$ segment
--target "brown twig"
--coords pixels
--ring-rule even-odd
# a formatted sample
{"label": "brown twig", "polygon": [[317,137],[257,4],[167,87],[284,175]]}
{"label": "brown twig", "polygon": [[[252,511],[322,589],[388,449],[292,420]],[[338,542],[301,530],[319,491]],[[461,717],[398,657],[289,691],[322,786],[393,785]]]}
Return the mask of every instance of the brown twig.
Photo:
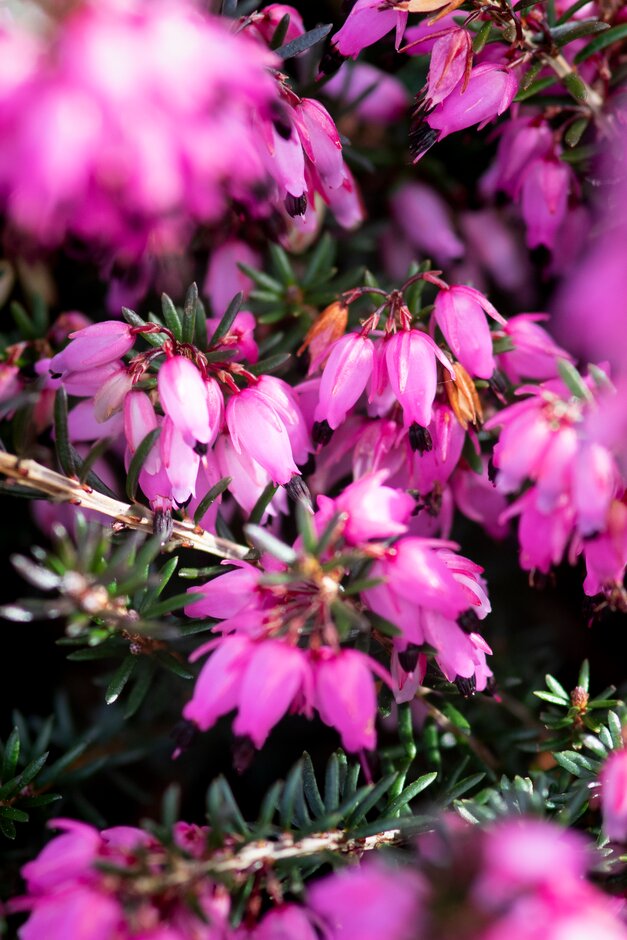
{"label": "brown twig", "polygon": [[[13,454],[0,452],[0,473],[9,479],[16,488],[34,490],[47,495],[56,502],[69,502],[76,506],[99,513],[112,519],[122,527],[151,534],[154,530],[154,514],[145,507],[122,502],[99,492],[77,480],[62,475],[30,459],[22,459]],[[242,559],[249,554],[250,548],[210,534],[194,524],[191,520],[178,521],[173,520],[171,540],[181,547],[192,548],[226,559]]]}

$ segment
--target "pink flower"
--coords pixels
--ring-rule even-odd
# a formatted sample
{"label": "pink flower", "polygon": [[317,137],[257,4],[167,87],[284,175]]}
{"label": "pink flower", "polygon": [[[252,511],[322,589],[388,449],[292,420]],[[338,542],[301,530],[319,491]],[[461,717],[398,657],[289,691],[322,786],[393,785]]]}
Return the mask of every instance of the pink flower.
{"label": "pink flower", "polygon": [[429,108],[434,107],[448,97],[463,79],[465,84],[470,75],[470,70],[472,63],[472,41],[468,30],[458,28],[452,30],[435,41],[431,53],[427,83],[426,98],[426,104]]}
{"label": "pink flower", "polygon": [[[228,434],[220,434],[216,442],[214,451],[220,479],[226,476],[232,478],[229,487],[229,491],[237,502],[247,513],[251,512],[265,488],[272,480],[267,470],[249,456],[244,450],[237,452]],[[269,512],[274,513],[273,506],[279,494],[276,495],[269,508]]]}
{"label": "pink flower", "polygon": [[410,482],[413,488],[417,489],[420,494],[426,496],[437,487],[444,487],[459,462],[466,437],[465,433],[449,406],[436,403],[433,409],[432,421],[427,428],[432,445],[431,449],[422,453],[413,451]]}
{"label": "pink flower", "polygon": [[311,920],[306,910],[294,904],[283,904],[268,911],[253,932],[252,940],[318,940],[319,935],[312,925]]}
{"label": "pink flower", "polygon": [[[253,314],[248,311],[239,311],[227,335],[220,340],[220,348],[236,348],[240,359],[244,359],[253,364],[257,362],[259,353],[254,337],[256,322]],[[220,317],[207,319],[207,329],[209,338],[219,325]]]}
{"label": "pink flower", "polygon": [[176,426],[171,419],[166,417],[163,422],[160,438],[160,453],[162,465],[170,482],[173,499],[180,505],[186,504],[195,493],[200,457],[186,442],[181,432]]}
{"label": "pink flower", "polygon": [[293,6],[279,3],[272,3],[252,15],[250,28],[256,31],[266,43],[270,43],[277,28],[285,16],[289,16],[289,23],[285,37],[284,43],[290,42],[302,35],[305,30],[301,15]]}
{"label": "pink flower", "polygon": [[245,562],[235,562],[237,567],[204,584],[188,589],[188,593],[196,596],[191,604],[184,606],[186,616],[198,618],[213,618],[220,620],[231,618],[254,602],[254,592],[259,580],[260,570]]}
{"label": "pink flower", "polygon": [[393,29],[396,29],[396,47],[399,47],[407,21],[408,14],[400,11],[382,9],[380,0],[358,0],[353,6],[343,26],[332,38],[333,43],[338,52],[343,56],[355,58],[362,49],[374,43]]}
{"label": "pink flower", "polygon": [[93,324],[70,334],[71,343],[64,349],[50,360],[49,369],[53,373],[81,372],[107,365],[122,356],[131,349],[135,341],[135,337],[129,325],[121,321],[106,321]]}
{"label": "pink flower", "polygon": [[455,232],[449,208],[444,200],[433,188],[422,183],[413,182],[402,185],[391,199],[391,206],[394,219],[412,246],[425,255],[436,259],[440,263],[445,264],[464,256],[464,245]]}
{"label": "pink flower", "polygon": [[[156,254],[180,249],[190,236],[195,220],[211,222],[221,219],[229,195],[254,208],[259,201],[252,189],[265,178],[250,114],[261,114],[267,119],[278,99],[277,84],[266,68],[277,63],[274,55],[255,38],[231,32],[221,19],[203,13],[194,3],[161,2],[148,5],[134,2],[101,6],[79,2],[66,16],[49,19],[46,36],[36,34],[28,19],[18,18],[2,35],[4,61],[24,57],[21,65],[13,67],[14,81],[0,83],[0,125],[4,139],[11,142],[0,164],[3,210],[18,228],[32,235],[42,245],[56,245],[70,234],[116,258],[135,261],[148,249]],[[220,147],[207,148],[210,140],[220,140]]]}
{"label": "pink flower", "polygon": [[536,313],[524,313],[510,318],[503,328],[503,332],[512,342],[514,349],[499,355],[498,360],[500,367],[515,385],[519,385],[524,377],[539,380],[557,377],[557,358],[571,359],[569,353],[558,345],[539,323],[548,319],[548,314]]}
{"label": "pink flower", "polygon": [[389,869],[377,862],[355,867],[350,867],[316,882],[308,890],[308,905],[322,920],[329,940],[408,940],[420,932],[422,881],[413,870],[399,868]]}
{"label": "pink flower", "polygon": [[[212,654],[199,675],[191,701],[185,707],[183,713],[186,718],[193,721],[203,730],[207,730],[220,717],[235,709],[238,713],[233,727],[236,734],[249,736],[257,748],[262,747],[272,727],[277,723],[297,697],[307,703],[311,700],[312,675],[305,651],[278,640],[252,640],[244,635],[239,634],[220,639],[217,651]],[[213,642],[196,651],[194,659],[202,655]]]}
{"label": "pink flower", "polygon": [[601,801],[603,816],[603,829],[610,840],[618,842],[627,842],[627,751],[620,749],[611,754],[604,764],[601,775]]}
{"label": "pink flower", "polygon": [[333,78],[324,85],[326,94],[344,104],[353,111],[361,120],[377,124],[386,125],[398,119],[404,114],[409,102],[409,95],[404,85],[396,78],[368,63],[358,62],[354,64],[345,63]]}
{"label": "pink flower", "polygon": [[589,596],[593,596],[608,588],[622,586],[627,562],[627,505],[614,499],[608,510],[603,532],[584,541],[583,550],[586,564],[587,574],[584,584],[584,591]]}
{"label": "pink flower", "polygon": [[455,356],[471,375],[487,379],[491,377],[495,367],[492,349],[492,337],[483,311],[501,324],[505,325],[505,321],[483,294],[473,288],[462,285],[453,285],[447,290],[440,290],[435,301],[434,317]]}
{"label": "pink flower", "polygon": [[180,432],[184,441],[192,448],[198,447],[198,452],[204,452],[215,439],[222,423],[223,399],[217,382],[211,378],[204,380],[196,366],[188,359],[182,356],[176,355],[170,357],[161,365],[158,376],[158,388],[160,401],[165,412]]}
{"label": "pink flower", "polygon": [[407,531],[407,523],[416,503],[410,495],[382,484],[389,474],[384,470],[376,473],[367,474],[346,487],[338,498],[332,500],[322,495],[317,498],[321,512],[316,515],[316,523],[320,531],[336,512],[343,513],[347,516],[343,530],[343,536],[349,544],[356,545],[372,539],[384,539],[402,534]]}
{"label": "pink flower", "polygon": [[528,247],[533,248],[543,245],[550,249],[554,246],[557,234],[566,215],[569,191],[571,187],[571,171],[567,165],[558,159],[535,160],[524,174],[521,190],[521,205],[523,217],[527,227],[526,239]]}
{"label": "pink flower", "polygon": [[[133,391],[126,396],[124,407],[124,428],[127,444],[131,454],[135,452],[146,436],[158,426],[157,417],[150,399],[146,393],[141,391]],[[143,463],[143,471],[148,474],[155,474],[161,469],[161,462],[159,448],[154,444]]]}
{"label": "pink flower", "polygon": [[431,421],[433,403],[437,386],[437,368],[436,359],[438,359],[454,379],[454,374],[451,364],[446,356],[426,333],[412,329],[398,332],[385,341],[384,349],[387,374],[392,391],[403,408],[403,419],[405,427],[410,427],[415,424],[425,428]]}
{"label": "pink flower", "polygon": [[268,472],[273,482],[283,485],[289,482],[294,475],[300,473],[295,463],[288,429],[281,413],[273,400],[261,390],[255,386],[244,389],[229,400],[226,410],[226,422],[233,445],[238,454],[244,453],[255,461]]}
{"label": "pink flower", "polygon": [[218,317],[215,321],[210,319],[207,326],[209,337],[219,323],[219,319],[235,295],[241,291],[246,298],[253,286],[253,281],[237,267],[240,262],[256,269],[260,263],[260,256],[247,243],[234,239],[230,239],[212,251],[203,287],[203,293],[209,297],[213,310]]}
{"label": "pink flower", "polygon": [[480,128],[500,115],[509,107],[518,89],[518,80],[510,70],[498,64],[485,63],[473,68],[467,86],[460,82],[452,92],[430,112],[424,120],[425,125],[435,133],[430,135],[422,128],[416,132],[415,149],[415,160],[419,159],[432,143],[462,129],[478,124]]}
{"label": "pink flower", "polygon": [[358,400],[366,387],[374,365],[374,345],[369,338],[358,333],[349,333],[337,340],[334,344],[324,369],[320,385],[319,402],[315,412],[315,421],[319,423],[326,422],[330,429],[335,430],[344,420],[348,412]]}
{"label": "pink flower", "polygon": [[314,704],[324,722],[339,731],[343,745],[348,751],[373,750],[376,743],[375,723],[377,706],[372,669],[376,664],[366,655],[356,650],[343,649],[336,653],[323,648],[313,660],[315,682],[314,689]]}

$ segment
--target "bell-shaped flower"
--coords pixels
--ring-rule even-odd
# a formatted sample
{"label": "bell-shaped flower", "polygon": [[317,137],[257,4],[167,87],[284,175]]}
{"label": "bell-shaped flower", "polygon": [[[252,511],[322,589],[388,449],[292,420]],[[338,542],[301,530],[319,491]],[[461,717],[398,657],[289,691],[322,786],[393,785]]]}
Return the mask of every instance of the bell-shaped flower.
{"label": "bell-shaped flower", "polygon": [[320,383],[319,402],[315,412],[316,423],[326,421],[330,428],[334,430],[344,421],[348,412],[358,400],[366,387],[374,365],[374,344],[368,337],[358,333],[349,333],[337,340],[334,344],[324,369]]}
{"label": "bell-shaped flower", "polygon": [[267,375],[262,375],[255,387],[256,392],[267,400],[279,416],[287,431],[295,463],[305,463],[312,448],[310,436],[296,396],[290,385],[275,376]]}
{"label": "bell-shaped flower", "polygon": [[369,473],[347,486],[337,498],[332,500],[322,495],[318,497],[320,512],[316,514],[315,520],[319,531],[338,512],[346,515],[342,533],[347,542],[352,545],[358,545],[371,539],[384,539],[400,535],[407,531],[407,524],[416,503],[409,494],[383,484],[389,473],[385,470]]}
{"label": "bell-shaped flower", "polygon": [[485,313],[504,326],[506,322],[482,293],[475,289],[464,285],[453,285],[447,290],[440,290],[436,298],[434,310],[435,321],[442,331],[453,354],[470,374],[477,377],[487,379],[492,376],[495,366],[493,352],[492,339]]}
{"label": "bell-shaped flower", "polygon": [[[261,257],[247,243],[230,238],[211,252],[209,263],[203,287],[203,294],[209,297],[213,310],[219,317],[207,321],[207,330],[209,338],[218,325],[220,316],[224,312],[235,295],[241,291],[246,298],[255,284],[237,265],[241,262],[255,269],[260,265]],[[242,354],[251,361],[250,357]]]}
{"label": "bell-shaped flower", "polygon": [[618,500],[613,500],[608,512],[603,533],[594,537],[590,537],[585,540],[583,548],[587,572],[583,591],[589,596],[595,596],[608,587],[622,586],[627,564],[627,506]]}
{"label": "bell-shaped flower", "polygon": [[498,361],[500,367],[514,385],[520,385],[523,379],[531,379],[542,380],[557,377],[557,358],[571,359],[570,354],[556,343],[545,329],[538,324],[548,319],[548,314],[538,313],[524,313],[509,318],[502,331],[510,340],[514,348],[506,352],[499,354]]}
{"label": "bell-shaped flower", "polygon": [[80,372],[105,365],[121,357],[131,349],[135,341],[135,336],[131,331],[131,327],[123,321],[103,321],[89,326],[69,334],[71,342],[67,347],[50,360],[49,368],[52,373]]}
{"label": "bell-shaped flower", "polygon": [[542,245],[549,249],[553,249],[560,228],[566,216],[568,205],[568,197],[571,186],[572,171],[566,164],[558,159],[543,159],[534,161],[524,174],[521,190],[521,208],[526,227],[526,240],[529,248],[535,248]]}
{"label": "bell-shaped flower", "polygon": [[186,357],[176,355],[170,357],[161,365],[158,375],[158,388],[160,401],[164,411],[178,429],[186,443],[193,448],[199,445],[209,446],[215,440],[221,424],[223,401],[219,387],[214,379],[204,380],[196,366]]}
{"label": "bell-shaped flower", "polygon": [[294,475],[300,472],[295,464],[289,434],[284,421],[274,403],[262,392],[258,391],[255,385],[236,394],[229,400],[226,410],[226,422],[234,448],[239,453],[244,453],[255,461],[268,472],[273,482],[283,485],[289,482]]}
{"label": "bell-shaped flower", "polygon": [[372,670],[377,664],[362,652],[350,649],[343,649],[336,653],[326,647],[316,653],[314,661],[314,704],[324,722],[339,731],[344,746],[348,751],[373,750],[376,743],[375,721],[377,709],[376,702],[376,693]]}
{"label": "bell-shaped flower", "polygon": [[[191,701],[184,708],[183,715],[206,731],[218,718],[237,708],[238,713],[233,726],[235,734],[249,736],[258,749],[262,746],[272,728],[283,716],[295,699],[308,710],[312,692],[312,677],[306,651],[279,640],[254,640],[245,635],[235,634],[218,641],[217,651],[213,652],[199,675]],[[214,640],[194,653],[193,658],[197,658],[216,645]]]}
{"label": "bell-shaped flower", "polygon": [[340,136],[334,121],[326,109],[314,99],[303,98],[294,110],[296,124],[304,152],[313,165],[321,182],[330,189],[336,189],[342,184],[344,177],[344,163]]}
{"label": "bell-shaped flower", "polygon": [[173,498],[180,505],[186,504],[195,494],[195,488],[200,460],[200,456],[187,444],[181,432],[171,419],[167,417],[163,421],[159,444],[162,465],[171,484]]}
{"label": "bell-shaped flower", "polygon": [[[215,445],[214,452],[219,472],[220,478],[230,477],[229,491],[237,502],[247,513],[251,512],[266,487],[272,480],[267,470],[249,456],[244,450],[238,452],[234,446],[228,434],[220,434]],[[274,513],[272,508],[277,496],[269,506],[269,512]]]}
{"label": "bell-shaped flower", "polygon": [[409,95],[405,86],[396,77],[385,72],[367,62],[344,63],[339,71],[325,85],[325,93],[332,98],[339,101],[352,110],[360,120],[379,125],[387,125],[401,118],[409,103]]}
{"label": "bell-shaped flower", "polygon": [[434,107],[450,95],[459,83],[463,81],[465,76],[469,78],[472,61],[472,41],[470,33],[466,30],[459,28],[450,31],[435,41],[431,54],[427,80],[426,99],[427,107]]}
{"label": "bell-shaped flower", "polygon": [[[510,69],[498,64],[484,63],[472,69],[467,85],[461,81],[451,93],[430,112],[424,120],[426,125],[435,133],[435,139],[441,139],[459,130],[479,124],[480,128],[500,115],[508,109],[518,89],[518,80]],[[418,135],[416,160],[423,154],[425,149]],[[428,146],[434,142],[433,137],[429,137]]]}
{"label": "bell-shaped flower", "polygon": [[[124,407],[124,429],[126,440],[130,453],[133,454],[147,435],[158,427],[158,421],[151,401],[148,395],[142,391],[133,391],[126,396]],[[146,473],[153,474],[158,472],[161,467],[161,460],[158,445],[153,445],[144,462],[142,468]]]}
{"label": "bell-shaped flower", "polygon": [[213,618],[219,620],[230,619],[253,602],[255,590],[258,584],[260,575],[259,569],[245,562],[233,562],[235,568],[204,584],[188,589],[189,595],[196,595],[191,603],[185,606],[184,611],[187,616],[195,618]]}
{"label": "bell-shaped flower", "polygon": [[408,16],[407,12],[382,8],[381,0],[357,0],[340,30],[332,38],[333,45],[342,56],[355,58],[361,50],[374,43],[392,30],[396,29],[396,44],[397,50],[400,45]]}
{"label": "bell-shaped flower", "polygon": [[437,368],[436,359],[438,359],[454,379],[454,372],[450,363],[446,356],[426,333],[413,329],[400,331],[385,341],[385,360],[389,382],[393,392],[403,409],[403,421],[406,428],[415,423],[424,428],[431,422],[432,409],[437,387]]}
{"label": "bell-shaped flower", "polygon": [[392,213],[395,221],[412,246],[422,253],[434,258],[440,263],[445,264],[462,257],[466,249],[455,230],[449,208],[444,200],[432,187],[420,182],[404,183],[393,196],[391,200]]}
{"label": "bell-shaped flower", "polygon": [[578,531],[584,536],[589,536],[604,530],[611,501],[616,494],[618,479],[618,474],[614,460],[607,448],[593,441],[585,441],[580,445],[573,467],[573,482],[572,497],[577,516]]}
{"label": "bell-shaped flower", "polygon": [[422,495],[430,494],[436,485],[445,486],[459,462],[465,441],[465,432],[449,406],[436,403],[434,406],[432,420],[427,429],[431,438],[432,448],[424,453],[413,452],[412,463],[411,485]]}

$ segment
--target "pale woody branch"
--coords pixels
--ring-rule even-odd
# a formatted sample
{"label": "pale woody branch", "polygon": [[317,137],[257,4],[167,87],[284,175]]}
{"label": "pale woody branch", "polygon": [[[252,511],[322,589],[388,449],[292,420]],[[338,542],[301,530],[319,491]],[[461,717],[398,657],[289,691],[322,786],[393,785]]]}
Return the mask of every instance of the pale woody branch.
{"label": "pale woody branch", "polygon": [[[154,530],[154,514],[146,508],[119,501],[96,491],[87,485],[58,473],[30,459],[22,459],[12,454],[0,452],[0,473],[9,479],[15,487],[41,492],[57,502],[69,502],[86,510],[91,510],[110,518],[123,527],[151,534]],[[171,540],[182,547],[193,548],[227,559],[243,559],[249,552],[250,548],[210,534],[194,524],[191,520],[179,521],[173,520]]]}

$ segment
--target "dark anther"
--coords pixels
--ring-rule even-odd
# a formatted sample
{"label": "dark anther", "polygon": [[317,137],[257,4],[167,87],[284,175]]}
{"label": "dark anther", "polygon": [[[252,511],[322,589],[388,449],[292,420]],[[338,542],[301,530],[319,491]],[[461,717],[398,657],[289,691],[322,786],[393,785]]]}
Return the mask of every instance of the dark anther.
{"label": "dark anther", "polygon": [[309,512],[313,512],[313,505],[311,495],[307,486],[300,475],[294,475],[285,486],[285,489],[291,499],[302,504]]}
{"label": "dark anther", "polygon": [[284,203],[287,213],[292,217],[300,216],[304,215],[307,207],[307,196],[304,192],[301,196],[296,197],[289,193],[285,197]]}
{"label": "dark anther", "polygon": [[409,440],[412,450],[421,454],[431,451],[433,446],[431,435],[427,429],[414,422],[409,429]]}
{"label": "dark anther", "polygon": [[460,693],[464,698],[468,698],[474,696],[476,689],[476,680],[473,674],[469,679],[461,676],[457,676],[454,681]]}
{"label": "dark anther", "polygon": [[507,382],[503,374],[499,371],[495,370],[490,380],[490,385],[491,389],[498,399],[503,400],[507,392]]}
{"label": "dark anther", "polygon": [[489,482],[495,485],[498,473],[498,469],[496,467],[494,462],[492,454],[489,458],[487,466],[487,473]]}
{"label": "dark anther", "polygon": [[190,494],[188,498],[185,500],[181,502],[177,502],[177,506],[182,509],[185,509],[190,503],[192,499],[192,494]]}
{"label": "dark anther", "polygon": [[415,161],[430,149],[438,139],[439,133],[424,122],[420,121],[412,126],[409,133],[409,147],[412,158]]}
{"label": "dark anther", "polygon": [[251,765],[257,751],[249,737],[238,737],[232,747],[232,751],[233,767],[238,774],[244,773]]}
{"label": "dark anther", "polygon": [[183,720],[175,725],[170,734],[171,739],[173,739],[176,747],[177,755],[187,750],[192,743],[198,732],[196,726],[191,722]]}
{"label": "dark anther", "polygon": [[161,544],[166,543],[170,538],[172,534],[172,516],[170,510],[157,509],[154,514],[154,532],[159,536]]}
{"label": "dark anther", "polygon": [[489,676],[487,679],[485,688],[484,693],[490,697],[498,697],[498,691],[496,682],[493,676]]}
{"label": "dark anther", "polygon": [[406,649],[398,653],[398,659],[401,666],[407,673],[413,673],[417,665],[420,652],[419,648],[415,645],[409,644]]}
{"label": "dark anther", "polygon": [[208,445],[199,441],[196,441],[193,449],[196,454],[202,457],[206,455],[208,451]]}
{"label": "dark anther", "polygon": [[54,379],[58,379],[62,378],[63,373],[57,373],[51,370],[49,370],[49,372],[50,376]]}
{"label": "dark anther", "polygon": [[318,421],[314,422],[312,435],[314,444],[320,444],[324,446],[329,443],[333,435],[333,431],[328,423],[326,419],[319,422]]}
{"label": "dark anther", "polygon": [[457,624],[467,633],[475,632],[479,626],[479,620],[474,610],[470,609],[463,612],[457,619]]}

